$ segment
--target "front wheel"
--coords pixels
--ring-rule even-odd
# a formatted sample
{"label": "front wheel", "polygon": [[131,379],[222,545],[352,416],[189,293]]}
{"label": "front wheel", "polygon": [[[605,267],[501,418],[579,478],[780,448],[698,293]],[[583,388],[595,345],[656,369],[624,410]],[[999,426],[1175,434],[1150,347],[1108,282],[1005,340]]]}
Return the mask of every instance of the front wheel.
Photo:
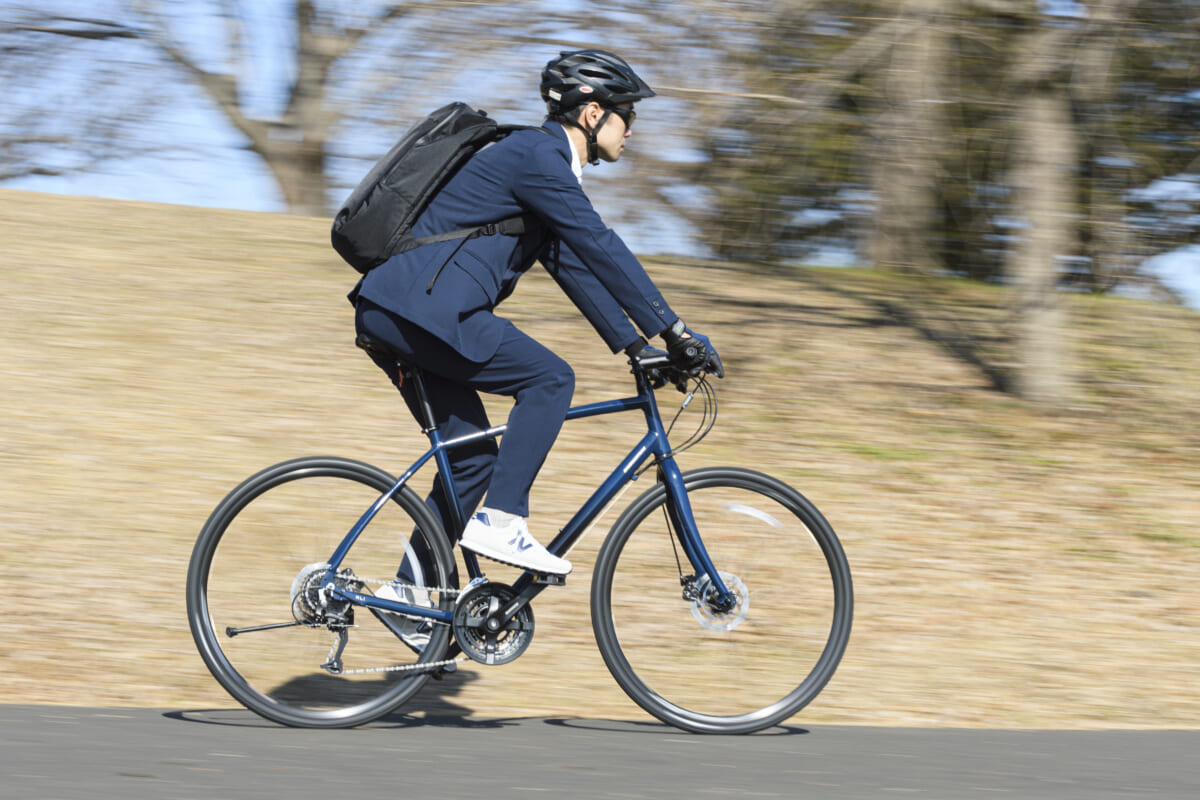
{"label": "front wheel", "polygon": [[597,644],[611,673],[630,698],[655,717],[685,730],[704,733],[749,733],[780,723],[811,702],[833,676],[848,641],[852,614],[852,585],[847,559],[830,525],[806,498],[780,481],[752,471],[733,468],[707,468],[683,474],[699,533],[715,568],[736,601],[729,607],[714,603],[713,583],[707,575],[696,576],[675,533],[667,488],[661,483],[639,497],[619,518],[599,551],[591,591],[591,612]]}
{"label": "front wheel", "polygon": [[[322,589],[329,560],[359,518],[395,481],[384,471],[359,462],[319,456],[281,463],[252,476],[228,495],[210,515],[195,545],[187,578],[188,621],[202,658],[220,684],[244,706],[280,724],[307,727],[343,727],[361,724],[393,710],[419,690],[435,667],[424,667],[444,658],[451,637],[448,624],[436,624],[416,631],[419,621],[341,602]],[[453,610],[457,573],[445,533],[425,504],[405,486],[378,513],[342,559],[334,582],[342,588],[369,595],[396,577],[401,561],[429,566],[412,569],[411,590],[443,610]],[[421,645],[420,652],[405,643],[402,633]]]}

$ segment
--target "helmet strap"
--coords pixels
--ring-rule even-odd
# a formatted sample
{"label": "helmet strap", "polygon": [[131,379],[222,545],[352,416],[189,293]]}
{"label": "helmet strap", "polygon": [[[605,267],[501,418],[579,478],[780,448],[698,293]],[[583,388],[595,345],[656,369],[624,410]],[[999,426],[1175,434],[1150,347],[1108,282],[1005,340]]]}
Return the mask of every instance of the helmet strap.
{"label": "helmet strap", "polygon": [[604,113],[597,124],[588,134],[588,156],[589,164],[596,166],[599,162],[597,138],[599,131],[603,129],[612,113],[611,109],[605,108]]}
{"label": "helmet strap", "polygon": [[597,137],[600,130],[604,127],[612,113],[612,109],[604,108],[604,113],[597,125],[590,130],[581,125],[577,119],[571,120],[566,120],[566,123],[578,128],[586,134],[587,150],[587,160],[590,165],[598,165],[599,159]]}

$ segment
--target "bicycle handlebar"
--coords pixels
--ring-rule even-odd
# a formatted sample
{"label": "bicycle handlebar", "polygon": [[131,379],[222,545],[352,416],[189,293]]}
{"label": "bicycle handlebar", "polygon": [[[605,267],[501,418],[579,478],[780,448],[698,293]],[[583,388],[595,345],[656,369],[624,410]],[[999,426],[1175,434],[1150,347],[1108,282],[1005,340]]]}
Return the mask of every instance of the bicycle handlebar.
{"label": "bicycle handlebar", "polygon": [[649,349],[629,359],[632,370],[644,374],[654,389],[670,384],[686,394],[688,381],[707,373],[714,374],[718,377],[723,377],[723,371],[719,361],[711,362],[703,367],[686,370],[674,365],[666,352]]}

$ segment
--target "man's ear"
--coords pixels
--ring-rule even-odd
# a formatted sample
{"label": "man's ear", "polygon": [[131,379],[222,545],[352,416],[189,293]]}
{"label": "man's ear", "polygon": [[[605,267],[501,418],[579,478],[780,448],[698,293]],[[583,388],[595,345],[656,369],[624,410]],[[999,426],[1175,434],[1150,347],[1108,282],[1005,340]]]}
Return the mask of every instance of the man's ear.
{"label": "man's ear", "polygon": [[580,124],[587,130],[591,131],[599,121],[600,117],[602,116],[603,110],[599,103],[595,101],[591,101],[582,109],[579,119]]}

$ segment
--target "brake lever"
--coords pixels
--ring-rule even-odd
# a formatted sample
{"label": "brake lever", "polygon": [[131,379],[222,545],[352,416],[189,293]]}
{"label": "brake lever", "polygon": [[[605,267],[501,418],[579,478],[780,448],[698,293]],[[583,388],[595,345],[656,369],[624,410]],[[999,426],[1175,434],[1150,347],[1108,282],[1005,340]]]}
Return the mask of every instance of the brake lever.
{"label": "brake lever", "polygon": [[661,370],[654,369],[646,371],[646,376],[652,388],[656,390],[666,385],[667,381]]}

